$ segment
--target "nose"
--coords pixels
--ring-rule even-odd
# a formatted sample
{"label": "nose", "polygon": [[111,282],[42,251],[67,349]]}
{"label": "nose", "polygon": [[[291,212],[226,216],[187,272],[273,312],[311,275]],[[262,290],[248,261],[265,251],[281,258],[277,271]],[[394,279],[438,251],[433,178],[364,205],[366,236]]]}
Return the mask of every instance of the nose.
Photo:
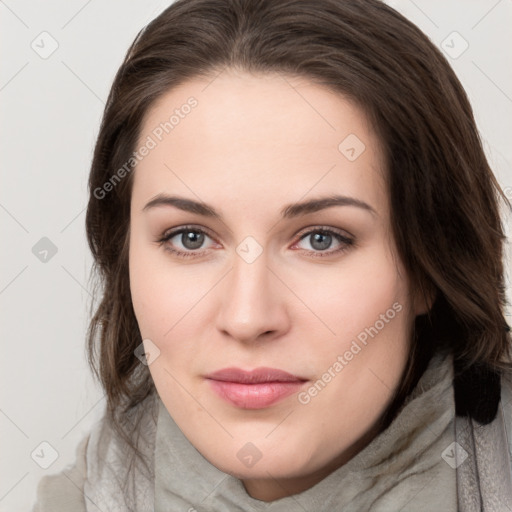
{"label": "nose", "polygon": [[224,335],[243,343],[274,339],[285,333],[290,327],[290,321],[285,302],[285,296],[279,282],[274,273],[268,266],[268,261],[263,253],[257,260],[249,264],[236,254],[233,267],[224,280],[221,292],[220,306],[217,316],[217,327]]}

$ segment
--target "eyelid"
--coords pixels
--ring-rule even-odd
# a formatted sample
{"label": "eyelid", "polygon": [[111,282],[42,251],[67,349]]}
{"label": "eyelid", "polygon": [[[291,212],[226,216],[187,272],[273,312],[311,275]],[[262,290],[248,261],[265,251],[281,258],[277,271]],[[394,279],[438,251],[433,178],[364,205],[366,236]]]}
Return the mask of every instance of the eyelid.
{"label": "eyelid", "polygon": [[353,239],[356,237],[346,230],[325,225],[314,224],[301,229],[294,237],[299,237],[300,239],[305,235],[318,231],[323,232],[334,233],[344,238],[349,239]]}
{"label": "eyelid", "polygon": [[194,231],[202,233],[206,235],[217,242],[216,238],[209,229],[198,225],[188,224],[166,230],[162,235],[160,241],[165,241],[172,237],[185,231]]}

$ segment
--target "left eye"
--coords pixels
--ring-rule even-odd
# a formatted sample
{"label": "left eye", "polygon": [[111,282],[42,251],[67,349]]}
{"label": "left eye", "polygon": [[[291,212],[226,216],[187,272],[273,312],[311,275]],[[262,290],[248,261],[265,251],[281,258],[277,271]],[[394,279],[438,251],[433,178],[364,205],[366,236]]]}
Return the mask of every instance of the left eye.
{"label": "left eye", "polygon": [[[315,230],[304,234],[296,245],[305,250],[316,252],[336,252],[345,248],[353,243],[351,239],[333,231],[327,230]],[[310,247],[299,246],[305,243]],[[331,248],[333,250],[326,251]],[[331,247],[335,244],[334,248]]]}

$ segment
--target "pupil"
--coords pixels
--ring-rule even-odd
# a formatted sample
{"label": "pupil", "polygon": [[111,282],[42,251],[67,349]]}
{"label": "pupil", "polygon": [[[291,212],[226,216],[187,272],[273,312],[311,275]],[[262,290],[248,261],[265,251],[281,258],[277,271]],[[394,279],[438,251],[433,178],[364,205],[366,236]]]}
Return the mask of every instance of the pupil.
{"label": "pupil", "polygon": [[182,244],[188,249],[195,249],[200,248],[204,241],[204,234],[191,231],[182,233]]}
{"label": "pupil", "polygon": [[328,234],[317,233],[313,235],[311,235],[311,244],[314,249],[320,250],[324,250],[330,247],[332,240],[332,236]]}

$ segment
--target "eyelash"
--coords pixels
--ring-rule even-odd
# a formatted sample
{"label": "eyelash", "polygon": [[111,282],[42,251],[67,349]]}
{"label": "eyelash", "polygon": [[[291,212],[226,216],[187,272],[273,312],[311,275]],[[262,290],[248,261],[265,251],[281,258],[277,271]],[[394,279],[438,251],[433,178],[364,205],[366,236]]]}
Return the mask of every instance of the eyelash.
{"label": "eyelash", "polygon": [[[346,251],[355,244],[354,239],[348,237],[330,228],[324,227],[315,227],[298,235],[300,239],[292,245],[295,245],[312,234],[319,233],[323,235],[329,235],[336,239],[342,245],[337,249],[329,251],[313,251],[303,250],[310,256],[323,258],[331,256],[335,254],[340,254]],[[213,240],[213,238],[208,232],[201,228],[193,226],[184,226],[164,233],[156,242],[161,246],[165,244],[164,249],[176,256],[181,258],[200,257],[205,251],[197,251],[192,250],[186,251],[180,251],[173,248],[165,243],[177,235],[188,232],[192,232],[206,235]]]}

